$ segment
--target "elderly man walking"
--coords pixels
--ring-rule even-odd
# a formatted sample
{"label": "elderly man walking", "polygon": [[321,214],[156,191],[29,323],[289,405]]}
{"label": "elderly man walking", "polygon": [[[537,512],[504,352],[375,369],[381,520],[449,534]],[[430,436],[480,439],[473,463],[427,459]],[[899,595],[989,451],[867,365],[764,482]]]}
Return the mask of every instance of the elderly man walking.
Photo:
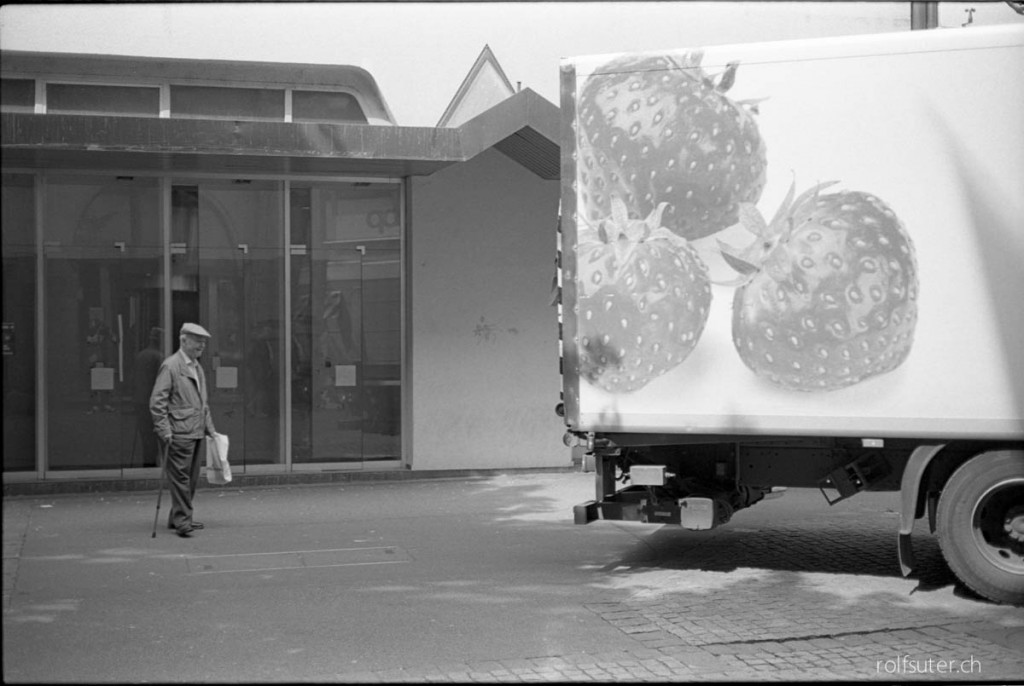
{"label": "elderly man walking", "polygon": [[186,323],[181,328],[179,350],[161,363],[150,399],[150,408],[155,432],[163,444],[166,456],[164,468],[172,500],[168,527],[175,530],[180,537],[189,537],[194,530],[204,529],[204,524],[194,520],[192,503],[203,462],[201,458],[205,436],[213,436],[215,431],[207,399],[207,388],[203,370],[198,361],[211,335],[205,328],[193,323]]}

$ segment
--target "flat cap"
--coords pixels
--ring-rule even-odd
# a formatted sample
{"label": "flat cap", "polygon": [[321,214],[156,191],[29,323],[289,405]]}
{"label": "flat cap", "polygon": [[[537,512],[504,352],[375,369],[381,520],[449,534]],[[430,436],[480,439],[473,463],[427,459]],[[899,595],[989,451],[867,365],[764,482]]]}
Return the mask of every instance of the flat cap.
{"label": "flat cap", "polygon": [[211,334],[206,329],[195,323],[184,323],[180,331],[183,334],[188,334],[210,338]]}

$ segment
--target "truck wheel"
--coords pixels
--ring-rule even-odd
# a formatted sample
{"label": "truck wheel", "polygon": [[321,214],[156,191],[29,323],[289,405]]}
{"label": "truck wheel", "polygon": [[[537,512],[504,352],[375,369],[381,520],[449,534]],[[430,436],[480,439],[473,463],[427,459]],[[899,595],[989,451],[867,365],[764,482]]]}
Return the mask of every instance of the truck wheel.
{"label": "truck wheel", "polygon": [[983,597],[1000,603],[1024,604],[1024,452],[1004,450],[984,453],[969,460],[955,471],[942,490],[937,509],[938,537],[943,554],[951,569],[964,584]]}

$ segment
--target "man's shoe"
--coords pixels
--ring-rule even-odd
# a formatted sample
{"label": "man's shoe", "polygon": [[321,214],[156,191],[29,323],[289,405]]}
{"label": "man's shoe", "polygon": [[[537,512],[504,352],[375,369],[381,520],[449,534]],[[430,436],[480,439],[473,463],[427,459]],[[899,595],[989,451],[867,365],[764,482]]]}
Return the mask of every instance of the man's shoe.
{"label": "man's shoe", "polygon": [[[205,528],[205,525],[201,522],[194,521],[190,524],[190,528],[194,530],[200,530]],[[171,530],[175,530],[175,526],[169,522],[167,528]]]}
{"label": "man's shoe", "polygon": [[186,537],[190,537],[194,529],[191,527],[186,526],[176,530],[177,535],[184,538]]}

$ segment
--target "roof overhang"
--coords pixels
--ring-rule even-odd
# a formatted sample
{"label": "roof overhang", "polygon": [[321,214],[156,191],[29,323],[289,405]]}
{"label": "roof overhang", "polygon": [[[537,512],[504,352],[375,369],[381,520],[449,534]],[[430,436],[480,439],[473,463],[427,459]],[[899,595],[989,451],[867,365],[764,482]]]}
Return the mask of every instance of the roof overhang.
{"label": "roof overhang", "polygon": [[544,179],[555,180],[560,179],[560,148],[558,142],[560,122],[560,109],[530,89],[524,89],[495,106],[461,125],[457,128],[467,160],[492,146]]}
{"label": "roof overhang", "polygon": [[43,78],[49,81],[80,83],[155,85],[166,83],[205,85],[228,85],[232,87],[341,89],[357,95],[371,123],[390,125],[396,123],[376,81],[365,68],[354,65],[288,63],[226,60],[62,53],[2,50],[0,54],[5,78]]}
{"label": "roof overhang", "polygon": [[232,172],[258,174],[301,174],[397,177],[430,175],[450,165],[466,161],[493,147],[545,179],[559,178],[558,108],[527,88],[455,129],[445,128],[153,118],[13,113],[0,114],[4,169],[69,169],[152,170],[176,172]]}

